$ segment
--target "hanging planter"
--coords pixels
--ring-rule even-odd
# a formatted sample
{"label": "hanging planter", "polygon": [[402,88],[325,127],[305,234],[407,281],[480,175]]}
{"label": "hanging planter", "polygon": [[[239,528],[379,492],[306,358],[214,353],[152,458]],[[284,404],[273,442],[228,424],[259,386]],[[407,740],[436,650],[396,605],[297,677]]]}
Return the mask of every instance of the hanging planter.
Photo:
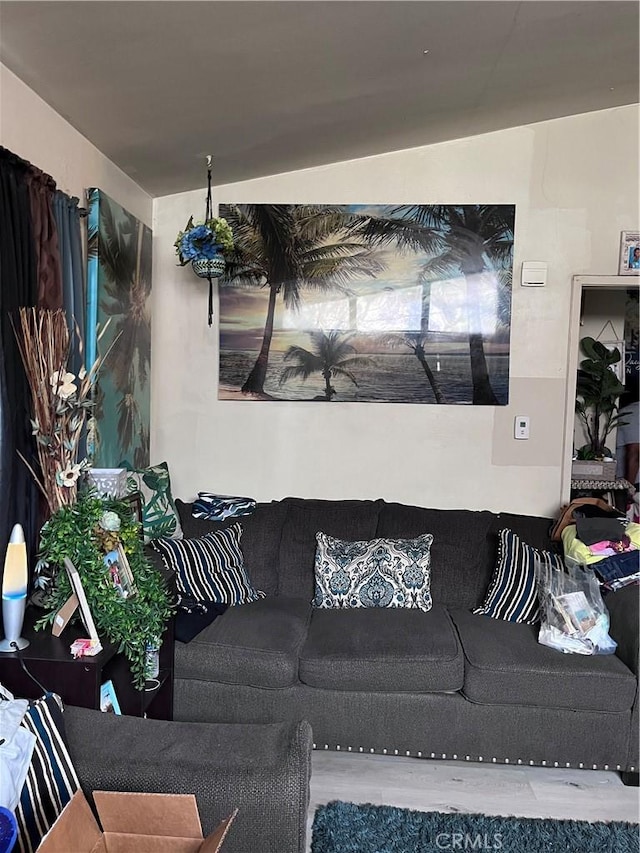
{"label": "hanging planter", "polygon": [[220,254],[210,259],[202,258],[192,260],[191,264],[193,270],[197,276],[204,279],[221,277],[224,273],[226,266],[226,262],[224,256]]}
{"label": "hanging planter", "polygon": [[194,222],[193,216],[190,217],[184,230],[179,232],[174,244],[179,265],[184,266],[189,263],[198,277],[208,280],[209,289],[208,325],[212,326],[213,306],[213,279],[221,277],[224,273],[226,266],[224,254],[232,252],[234,247],[232,230],[226,220],[221,217],[213,217],[211,186],[211,157],[207,156],[207,195],[204,221]]}

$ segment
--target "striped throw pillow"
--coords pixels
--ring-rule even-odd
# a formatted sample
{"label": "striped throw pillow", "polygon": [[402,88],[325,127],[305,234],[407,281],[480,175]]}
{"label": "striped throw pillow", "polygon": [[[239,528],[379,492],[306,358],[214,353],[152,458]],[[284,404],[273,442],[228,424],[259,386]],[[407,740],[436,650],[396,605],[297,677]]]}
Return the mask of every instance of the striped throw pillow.
{"label": "striped throw pillow", "polygon": [[525,543],[510,529],[502,529],[499,533],[498,559],[484,603],[472,612],[505,621],[534,624],[540,620],[538,596],[535,567],[536,560],[562,571],[563,565],[561,557],[546,551],[541,551]]}
{"label": "striped throw pillow", "polygon": [[167,568],[175,572],[179,594],[184,597],[200,601],[231,605],[243,604],[265,597],[263,592],[255,590],[244,566],[244,561],[240,543],[242,528],[239,523],[224,529],[211,532],[198,539],[153,539],[150,544],[161,556]]}
{"label": "striped throw pillow", "polygon": [[59,698],[48,693],[44,697],[31,703],[21,725],[34,734],[36,739],[31,761],[16,813],[18,828],[18,840],[15,849],[21,853],[35,853],[42,838],[50,828],[78,788],[79,783],[64,740],[64,725]]}

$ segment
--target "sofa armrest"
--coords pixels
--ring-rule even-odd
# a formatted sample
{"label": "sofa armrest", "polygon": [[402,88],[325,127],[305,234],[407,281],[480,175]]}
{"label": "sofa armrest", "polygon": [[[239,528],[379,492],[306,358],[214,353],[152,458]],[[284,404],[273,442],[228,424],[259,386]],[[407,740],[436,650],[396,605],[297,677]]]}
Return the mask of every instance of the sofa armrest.
{"label": "sofa armrest", "polygon": [[618,645],[616,654],[637,677],[639,670],[639,638],[640,586],[630,585],[607,595],[604,600],[610,615],[610,634]]}
{"label": "sofa armrest", "polygon": [[190,723],[163,721],[122,716],[68,706],[64,715],[69,751],[86,796],[95,790],[111,790],[195,794],[205,836],[237,806],[239,812],[225,844],[226,853],[245,853],[249,850],[259,850],[263,853],[304,853],[305,847],[312,741],[311,728],[307,722],[257,725]]}

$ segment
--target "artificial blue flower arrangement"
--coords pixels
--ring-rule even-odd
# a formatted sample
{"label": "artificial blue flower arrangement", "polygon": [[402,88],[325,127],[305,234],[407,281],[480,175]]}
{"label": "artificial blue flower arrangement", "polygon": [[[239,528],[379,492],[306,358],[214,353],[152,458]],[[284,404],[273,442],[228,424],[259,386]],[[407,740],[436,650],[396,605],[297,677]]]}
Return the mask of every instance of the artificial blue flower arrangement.
{"label": "artificial blue flower arrangement", "polygon": [[192,215],[184,230],[178,233],[174,246],[181,266],[200,260],[211,261],[219,255],[233,251],[234,246],[232,230],[227,221],[221,217],[210,218],[204,222],[194,223]]}

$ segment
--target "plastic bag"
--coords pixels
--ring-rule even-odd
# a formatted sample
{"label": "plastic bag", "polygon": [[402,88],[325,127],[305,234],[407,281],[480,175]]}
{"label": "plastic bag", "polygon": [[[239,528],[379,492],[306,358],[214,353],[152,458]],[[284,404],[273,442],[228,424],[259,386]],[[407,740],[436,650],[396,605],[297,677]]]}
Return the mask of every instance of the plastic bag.
{"label": "plastic bag", "polygon": [[613,654],[618,646],[609,635],[609,614],[604,604],[597,579],[591,569],[574,564],[568,564],[563,571],[547,563],[536,559],[535,566],[539,595],[541,622],[538,641],[542,644],[566,653],[589,655]]}

